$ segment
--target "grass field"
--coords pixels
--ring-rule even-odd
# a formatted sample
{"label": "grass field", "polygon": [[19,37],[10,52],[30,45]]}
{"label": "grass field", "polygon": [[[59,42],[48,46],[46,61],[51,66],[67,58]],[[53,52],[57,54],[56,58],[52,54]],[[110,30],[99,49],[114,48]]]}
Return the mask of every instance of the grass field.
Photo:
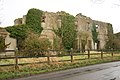
{"label": "grass field", "polygon": [[[114,57],[111,56],[113,55],[106,53],[108,54],[103,54],[104,57],[108,57],[106,58],[101,59],[101,54],[97,53],[93,53],[97,55],[90,55],[90,58],[97,58],[95,59],[87,59],[88,57],[88,55],[78,55],[73,57],[74,59],[74,62],[71,63],[70,61],[60,62],[57,61],[64,60],[62,61],[67,60],[71,60],[71,57],[69,56],[53,57],[49,60],[51,60],[51,64],[49,65],[46,63],[36,64],[36,62],[42,62],[47,61],[47,57],[33,58],[23,58],[19,59],[19,64],[24,63],[33,63],[31,64],[23,65],[19,65],[19,69],[17,70],[15,70],[14,66],[0,66],[0,80],[8,79],[13,78],[25,76],[28,75],[26,76],[37,74],[48,72],[62,70],[73,68],[81,67],[90,65],[102,63],[114,61],[119,61],[120,59],[120,54],[118,53],[119,54],[114,54]],[[15,59],[3,59],[1,60],[0,61],[0,65],[9,64],[13,64],[15,63]],[[84,60],[75,60],[76,59],[86,59]],[[86,54],[88,53],[83,53]],[[79,54],[78,52],[77,54]]]}
{"label": "grass field", "polygon": [[[47,62],[47,57],[40,57],[36,58],[19,58],[18,61],[19,64],[30,63],[44,62]],[[66,61],[70,60],[69,61],[71,60],[71,56],[59,56],[57,57],[51,57],[50,60],[52,62],[63,61],[67,60]],[[88,57],[87,52],[85,53],[73,53],[76,54],[87,54],[85,55],[74,55],[73,57],[74,61],[77,60],[81,59],[80,60],[84,59],[88,59]],[[0,65],[14,64],[15,63],[15,59],[1,59],[0,61]],[[101,56],[100,52],[94,52],[89,54],[92,54],[90,55],[90,59],[95,58],[101,58]],[[112,57],[112,54],[110,53],[104,53],[103,56],[103,58]],[[115,52],[113,56],[115,57],[120,56],[120,53],[116,53],[115,55]],[[95,55],[92,55],[93,54]]]}

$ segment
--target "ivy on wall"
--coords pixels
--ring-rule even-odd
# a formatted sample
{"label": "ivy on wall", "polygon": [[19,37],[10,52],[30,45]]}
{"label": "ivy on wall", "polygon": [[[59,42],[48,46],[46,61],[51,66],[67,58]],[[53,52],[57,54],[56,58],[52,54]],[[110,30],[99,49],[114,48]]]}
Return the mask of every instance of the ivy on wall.
{"label": "ivy on wall", "polygon": [[77,36],[77,33],[75,27],[75,22],[74,24],[75,20],[75,17],[63,11],[60,12],[61,16],[60,14],[61,20],[61,28],[56,29],[58,30],[52,30],[54,31],[56,35],[60,37],[60,45],[62,48],[60,49],[66,48],[64,49],[69,49],[73,48],[74,43]]}
{"label": "ivy on wall", "polygon": [[93,23],[92,34],[92,36],[94,44],[98,42],[97,36],[98,38],[98,32],[97,32],[95,23]]}
{"label": "ivy on wall", "polygon": [[26,34],[27,29],[27,25],[18,25],[14,26],[10,26],[5,28],[10,34],[10,38],[11,37],[18,39],[25,39],[27,35]]}
{"label": "ivy on wall", "polygon": [[65,14],[67,15],[62,15],[61,22],[62,36],[62,42],[65,49],[68,49],[73,48],[74,42],[76,38],[77,33],[76,32],[75,25],[74,20],[75,22],[75,17],[69,14]]}
{"label": "ivy on wall", "polygon": [[41,23],[42,12],[43,13],[41,10],[36,9],[32,8],[34,9],[30,9],[27,14],[26,17],[26,24],[24,25],[19,25],[6,27],[6,29],[10,34],[11,37],[18,39],[23,39],[27,36],[26,33],[27,30],[31,30],[35,32],[36,33],[40,34],[42,30]]}
{"label": "ivy on wall", "polygon": [[112,24],[108,23],[107,29],[108,35],[107,33],[108,39],[108,40],[105,47],[107,48],[105,49],[113,49],[117,46],[113,45],[117,42],[116,41],[114,38],[113,31]]}
{"label": "ivy on wall", "polygon": [[36,33],[39,33],[40,34],[43,28],[41,26],[41,18],[43,14],[43,11],[42,11],[38,9],[33,8],[29,10],[26,16],[26,24],[30,26],[28,27],[34,30],[33,31]]}
{"label": "ivy on wall", "polygon": [[10,36],[17,39],[18,44],[18,48],[19,48],[21,44],[19,46],[19,42],[20,43],[28,36],[27,33],[29,31],[31,31],[35,33],[40,34],[43,29],[42,30],[41,23],[41,19],[43,12],[42,11],[38,9],[33,8],[29,10],[26,16],[26,24],[17,25],[13,26],[9,26],[5,28],[10,34]]}

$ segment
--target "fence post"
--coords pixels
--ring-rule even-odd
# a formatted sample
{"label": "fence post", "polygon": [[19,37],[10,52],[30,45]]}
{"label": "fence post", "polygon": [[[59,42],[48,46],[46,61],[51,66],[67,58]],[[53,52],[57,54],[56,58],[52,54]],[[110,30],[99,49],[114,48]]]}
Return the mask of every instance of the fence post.
{"label": "fence post", "polygon": [[50,48],[48,48],[47,58],[47,62],[49,66],[50,64]]}
{"label": "fence post", "polygon": [[113,58],[114,54],[113,56],[113,50],[111,54]]}
{"label": "fence post", "polygon": [[73,62],[73,48],[71,48],[70,53],[71,58],[71,62]]}
{"label": "fence post", "polygon": [[101,50],[101,59],[103,59],[103,50]]}
{"label": "fence post", "polygon": [[15,51],[15,70],[18,70],[19,69],[18,62],[18,48],[16,48]]}
{"label": "fence post", "polygon": [[90,50],[88,48],[88,59],[90,59]]}

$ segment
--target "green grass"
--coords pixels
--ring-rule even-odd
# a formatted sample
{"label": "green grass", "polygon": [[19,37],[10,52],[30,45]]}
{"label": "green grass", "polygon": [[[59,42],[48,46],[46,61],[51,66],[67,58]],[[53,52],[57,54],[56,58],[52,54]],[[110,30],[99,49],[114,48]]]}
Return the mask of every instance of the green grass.
{"label": "green grass", "polygon": [[[14,68],[14,66],[10,66],[0,67],[0,80],[9,79],[15,78],[18,77],[28,76],[36,74],[40,74],[43,73],[56,71],[69,69],[74,68],[82,67],[90,65],[98,64],[108,62],[120,60],[120,54],[114,54],[114,56],[119,56],[117,57],[111,57],[111,54],[104,54],[105,57],[109,57],[107,58],[102,58],[104,59],[97,58],[99,59],[94,59],[78,60],[74,60],[74,61],[72,64],[70,61],[64,62],[52,62],[49,66],[47,63],[39,64],[30,64],[22,66],[23,65],[19,65],[19,69],[16,71]],[[31,61],[29,60],[38,62],[41,61],[46,61],[46,57],[45,59],[43,58],[29,58],[27,59],[22,59],[18,60],[22,63],[29,62]],[[14,59],[10,59],[6,60],[0,60],[0,64],[7,64],[14,63]],[[69,60],[71,59],[70,56],[67,56],[63,57],[57,57],[58,60]],[[79,59],[88,58],[88,56],[86,55],[82,56],[74,56],[74,59]],[[91,55],[91,58],[100,57],[102,56],[100,55]]]}
{"label": "green grass", "polygon": [[[47,61],[47,58],[45,57],[42,58],[43,57],[38,58],[23,58],[19,59],[18,63],[19,61],[19,64],[26,63],[32,63],[39,62],[43,62]],[[62,57],[63,56],[59,57],[51,58],[51,61],[60,61],[58,60],[62,61],[67,60],[71,60],[71,57],[69,56],[64,56]],[[1,61],[0,59],[0,64],[2,65],[6,64],[4,65],[9,64],[14,64],[15,63],[15,59],[2,59]],[[73,56],[74,60],[77,59],[87,59],[88,57],[88,55],[76,55],[78,56]],[[94,53],[94,54],[98,54],[96,55],[90,55],[90,58],[101,58],[101,56],[100,52],[96,53],[98,52]],[[112,57],[111,53],[107,54],[103,54],[103,57]],[[120,56],[120,53],[116,54],[113,55],[115,56]],[[87,54],[87,52],[85,53],[76,53],[79,54]],[[93,53],[89,53],[92,54],[93,54]]]}

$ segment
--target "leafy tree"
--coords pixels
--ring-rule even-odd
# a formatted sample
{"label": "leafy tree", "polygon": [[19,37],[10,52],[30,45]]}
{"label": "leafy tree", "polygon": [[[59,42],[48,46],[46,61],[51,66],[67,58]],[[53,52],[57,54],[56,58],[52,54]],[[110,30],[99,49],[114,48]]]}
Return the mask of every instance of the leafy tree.
{"label": "leafy tree", "polygon": [[27,37],[27,33],[26,35],[28,29],[27,26],[28,25],[18,25],[14,26],[10,26],[5,28],[10,34],[10,37],[12,37],[16,39],[17,39],[17,45],[18,49],[22,49],[22,44],[21,44],[23,40]]}
{"label": "leafy tree", "polygon": [[44,38],[39,38],[41,37],[37,34],[31,32],[31,34],[30,32],[28,36],[24,41],[24,46],[25,50],[40,50],[38,49],[42,50],[46,50],[50,47],[50,43],[48,39]]}
{"label": "leafy tree", "polygon": [[26,24],[22,25],[18,25],[6,27],[6,29],[10,34],[10,36],[17,39],[17,44],[19,45],[17,45],[19,49],[22,49],[22,44],[21,44],[23,40],[27,37],[27,33],[26,35],[27,31],[31,30],[29,31],[31,31],[35,33],[36,33],[40,34],[42,30],[41,23],[42,12],[43,13],[41,10],[36,9],[32,8],[34,9],[30,9],[27,14],[26,17]]}
{"label": "leafy tree", "polygon": [[108,35],[107,33],[108,39],[108,40],[105,47],[107,48],[105,49],[111,49],[112,47],[112,50],[115,46],[114,45],[115,43],[113,42],[117,41],[113,39],[115,39],[115,35],[113,35],[113,29],[111,24],[109,22],[108,24],[107,29]]}
{"label": "leafy tree", "polygon": [[44,11],[42,11],[38,9],[33,8],[29,10],[26,16],[26,24],[30,26],[28,27],[34,30],[33,31],[36,33],[39,33],[40,34],[43,28],[41,26],[41,20],[43,12]]}
{"label": "leafy tree", "polygon": [[27,25],[17,25],[15,26],[11,26],[4,28],[10,33],[10,37],[12,37],[18,39],[25,39],[27,35],[26,36]]}
{"label": "leafy tree", "polygon": [[60,38],[56,37],[55,36],[53,43],[53,49],[60,49],[61,45],[60,44]]}
{"label": "leafy tree", "polygon": [[117,33],[115,34],[110,37],[109,38],[108,43],[107,41],[106,48],[109,49],[118,49],[116,50],[120,49],[120,42],[119,44],[120,40],[120,33]]}
{"label": "leafy tree", "polygon": [[[33,50],[48,50],[46,49],[51,48],[51,42],[46,38],[40,38],[40,36],[39,35],[32,32],[28,32],[29,35],[28,36],[24,41],[23,43],[24,45],[23,46],[24,50],[28,50],[26,51]],[[35,56],[42,55],[46,55],[44,53],[36,52],[31,53],[33,54],[28,53],[22,54],[24,55]]]}
{"label": "leafy tree", "polygon": [[62,15],[62,19],[61,22],[62,20],[61,25],[61,30],[62,28],[61,32],[62,30],[61,36],[62,34],[62,42],[64,46],[65,49],[68,49],[73,48],[73,45],[76,38],[76,36],[75,23],[74,24],[75,19],[74,16],[70,15],[66,14],[68,15]]}

